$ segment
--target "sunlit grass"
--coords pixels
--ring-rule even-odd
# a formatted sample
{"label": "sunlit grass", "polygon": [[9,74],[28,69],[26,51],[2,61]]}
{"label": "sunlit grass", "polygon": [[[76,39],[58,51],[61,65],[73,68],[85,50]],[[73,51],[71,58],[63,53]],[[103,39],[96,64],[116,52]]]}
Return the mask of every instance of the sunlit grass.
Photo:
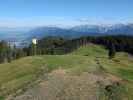
{"label": "sunlit grass", "polygon": [[[83,72],[92,72],[96,70],[97,70],[97,65],[95,59],[99,59],[100,63],[103,67],[107,73],[110,73],[119,77],[126,81],[126,83],[125,84],[128,92],[127,94],[130,99],[128,100],[132,100],[133,96],[133,71],[133,58],[126,53],[117,53],[115,58],[111,60],[109,59],[108,58],[108,52],[104,47],[90,44],[91,45],[89,45],[82,47],[75,51],[69,54],[65,55],[48,55],[28,57],[22,58],[14,61],[10,63],[2,64],[0,64],[0,95],[3,96],[8,94],[13,93],[19,89],[23,88],[25,86],[31,82],[37,80],[38,76],[44,74],[46,74],[52,71],[53,70],[60,68],[65,69],[67,69],[68,72],[72,74],[80,74]],[[4,99],[2,98],[4,97],[0,97],[0,100]]]}

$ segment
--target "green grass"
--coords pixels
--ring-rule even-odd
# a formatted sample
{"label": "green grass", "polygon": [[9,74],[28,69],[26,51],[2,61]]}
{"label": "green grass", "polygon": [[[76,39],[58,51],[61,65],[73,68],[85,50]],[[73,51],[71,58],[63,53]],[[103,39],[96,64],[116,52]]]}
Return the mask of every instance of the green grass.
{"label": "green grass", "polygon": [[72,53],[74,55],[81,55],[88,56],[88,60],[92,58],[93,57],[98,57],[99,60],[101,65],[102,65],[106,72],[110,73],[119,77],[126,81],[125,84],[125,85],[127,92],[128,99],[131,100],[133,99],[133,57],[126,53],[120,52],[117,53],[114,59],[110,60],[109,61],[107,54],[108,56],[108,53],[106,49],[104,49],[104,47],[96,45],[91,44],[93,45],[88,45],[80,48]]}
{"label": "green grass", "polygon": [[122,53],[117,53],[115,58],[111,60],[109,60],[105,58],[100,59],[101,62],[105,69],[109,72],[121,77],[122,78],[129,81],[133,81],[133,58],[128,57],[126,53],[124,53],[120,52]]}
{"label": "green grass", "polygon": [[74,74],[80,74],[83,72],[91,72],[96,70],[97,69],[97,65],[95,60],[97,56],[98,60],[99,58],[100,63],[104,68],[106,71],[107,72],[115,75],[127,81],[125,84],[128,91],[129,100],[132,100],[133,98],[133,58],[129,57],[127,53],[117,53],[116,58],[112,59],[114,60],[109,60],[107,56],[108,51],[104,48],[104,47],[91,44],[83,47],[82,47],[75,51],[69,54],[65,55],[48,55],[29,57],[21,58],[21,59],[13,61],[14,62],[4,64],[0,64],[0,94],[2,97],[0,97],[0,100],[4,100],[3,96],[5,96],[8,94],[13,93],[19,89],[23,88],[25,86],[31,82],[37,79],[39,75],[51,72],[52,70],[60,68],[67,69],[68,72]]}
{"label": "green grass", "polygon": [[4,100],[4,97],[0,96],[0,100]]}
{"label": "green grass", "polygon": [[107,72],[117,76],[123,79],[124,81],[125,87],[127,91],[126,95],[128,96],[128,100],[132,100],[133,98],[133,58],[129,56],[129,54],[121,52],[117,53],[115,58],[111,60],[105,58],[101,58],[100,61],[100,62],[104,68]]}
{"label": "green grass", "polygon": [[81,47],[75,51],[70,54],[77,55],[89,56],[90,58],[90,56],[97,57],[107,57],[107,53],[108,51],[102,46],[91,44]]}
{"label": "green grass", "polygon": [[0,91],[1,89],[0,94],[2,95],[6,95],[10,93],[12,93],[19,89],[23,87],[30,82],[31,82],[37,78],[38,74],[42,74],[41,71],[44,70],[44,71],[42,72],[47,73],[55,69],[60,68],[69,69],[69,72],[82,73],[80,72],[86,71],[93,70],[94,65],[95,67],[95,61],[94,63],[93,59],[88,60],[88,57],[75,55],[54,55],[56,56],[48,55],[43,55],[45,56],[40,56],[28,57],[24,58],[14,61],[11,63],[4,64],[0,64]]}

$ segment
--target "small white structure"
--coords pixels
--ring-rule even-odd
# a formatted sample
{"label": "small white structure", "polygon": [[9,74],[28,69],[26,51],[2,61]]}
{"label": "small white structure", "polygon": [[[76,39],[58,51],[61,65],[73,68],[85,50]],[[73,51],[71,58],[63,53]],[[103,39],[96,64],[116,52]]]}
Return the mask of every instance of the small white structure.
{"label": "small white structure", "polygon": [[37,40],[38,39],[34,38],[33,37],[32,42],[35,46],[37,44]]}

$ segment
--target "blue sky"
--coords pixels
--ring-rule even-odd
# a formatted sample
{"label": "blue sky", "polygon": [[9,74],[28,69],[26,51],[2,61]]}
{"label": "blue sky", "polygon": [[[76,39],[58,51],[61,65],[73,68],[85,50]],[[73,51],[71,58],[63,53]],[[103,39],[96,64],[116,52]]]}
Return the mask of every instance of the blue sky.
{"label": "blue sky", "polygon": [[82,24],[103,24],[122,23],[132,23],[133,21],[133,0],[0,0],[0,26],[34,26],[53,25],[62,25],[66,26]]}

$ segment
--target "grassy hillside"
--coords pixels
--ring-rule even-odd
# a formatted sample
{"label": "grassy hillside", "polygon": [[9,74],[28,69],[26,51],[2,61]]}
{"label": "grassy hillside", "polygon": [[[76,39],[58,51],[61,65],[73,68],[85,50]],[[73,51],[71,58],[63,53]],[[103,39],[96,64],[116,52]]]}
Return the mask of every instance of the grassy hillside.
{"label": "grassy hillside", "polygon": [[128,99],[131,100],[133,99],[133,56],[129,54],[122,52],[118,52],[115,57],[114,59],[110,60],[108,58],[107,54],[107,50],[104,49],[104,47],[96,45],[90,44],[92,45],[83,46],[85,47],[80,47],[78,50],[73,52],[72,54],[81,55],[83,55],[88,56],[88,60],[90,58],[91,60],[91,56],[96,57],[99,61],[104,70],[108,73],[110,73],[119,77],[123,79],[126,87],[126,89],[128,92]]}
{"label": "grassy hillside", "polygon": [[26,86],[30,84],[33,84],[35,80],[36,80],[48,73],[49,73],[54,70],[59,68],[68,70],[67,71],[67,72],[75,75],[79,75],[83,72],[95,72],[98,70],[98,66],[97,61],[97,59],[105,72],[110,73],[121,78],[122,78],[128,92],[128,99],[131,100],[133,99],[133,73],[133,58],[127,54],[125,53],[117,53],[116,58],[112,59],[114,60],[109,60],[107,56],[107,50],[106,50],[101,46],[91,44],[83,47],[82,47],[70,54],[64,55],[46,55],[40,56],[28,57],[17,60],[10,63],[2,64],[0,64],[0,100],[3,100],[3,97],[8,96],[6,95],[11,94],[17,92],[15,91],[22,90],[18,92],[20,92],[26,89],[25,85]]}
{"label": "grassy hillside", "polygon": [[77,49],[77,50],[71,53],[74,55],[78,55],[87,56],[100,57],[100,56],[103,57],[107,57],[107,53],[108,51],[102,46],[92,44],[88,44],[90,45],[83,46]]}
{"label": "grassy hillside", "polygon": [[3,95],[7,95],[8,93],[12,93],[26,85],[32,82],[32,81],[37,79],[39,75],[42,75],[43,73],[47,73],[55,69],[60,68],[66,68],[64,69],[72,68],[70,69],[78,73],[82,71],[87,71],[93,69],[91,66],[95,66],[95,62],[92,60],[88,60],[87,57],[81,56],[69,55],[55,56],[47,55],[43,55],[45,56],[28,57],[17,60],[12,62],[13,63],[1,64],[0,67],[0,94]]}

